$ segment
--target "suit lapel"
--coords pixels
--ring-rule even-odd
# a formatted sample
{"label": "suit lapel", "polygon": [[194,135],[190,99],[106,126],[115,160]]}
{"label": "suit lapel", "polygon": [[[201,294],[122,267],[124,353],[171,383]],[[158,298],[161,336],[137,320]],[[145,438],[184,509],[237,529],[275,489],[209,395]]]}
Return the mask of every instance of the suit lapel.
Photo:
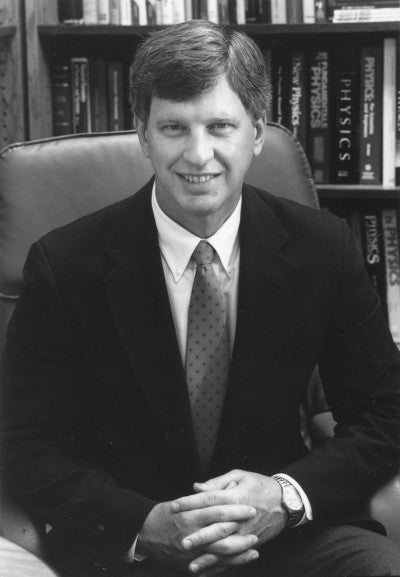
{"label": "suit lapel", "polygon": [[290,238],[278,219],[261,198],[249,187],[244,185],[240,231],[240,244],[241,248],[240,265],[238,309],[236,334],[231,366],[228,390],[223,413],[217,447],[214,457],[214,464],[222,464],[226,455],[231,455],[240,444],[240,440],[245,432],[246,425],[259,405],[258,401],[260,394],[268,385],[268,377],[280,342],[289,328],[288,324],[290,320],[289,309],[297,278],[297,270],[296,263],[286,256],[284,250],[290,243]]}
{"label": "suit lapel", "polygon": [[115,261],[116,266],[105,281],[106,289],[115,324],[126,353],[145,396],[163,432],[164,437],[175,460],[183,464],[182,468],[191,478],[198,473],[198,462],[184,372],[182,365],[161,262],[156,228],[151,208],[151,182],[132,198],[132,202],[125,219],[112,234],[107,245],[106,252]]}

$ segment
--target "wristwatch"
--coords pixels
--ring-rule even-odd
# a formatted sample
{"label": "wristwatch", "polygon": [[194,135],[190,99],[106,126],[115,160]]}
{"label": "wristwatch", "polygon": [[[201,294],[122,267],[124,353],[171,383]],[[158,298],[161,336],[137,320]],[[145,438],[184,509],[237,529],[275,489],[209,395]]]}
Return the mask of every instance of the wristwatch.
{"label": "wristwatch", "polygon": [[287,525],[289,528],[297,525],[303,517],[305,510],[303,502],[296,488],[286,479],[278,475],[274,475],[273,478],[280,484],[282,491],[282,496],[281,503],[288,513],[288,521]]}

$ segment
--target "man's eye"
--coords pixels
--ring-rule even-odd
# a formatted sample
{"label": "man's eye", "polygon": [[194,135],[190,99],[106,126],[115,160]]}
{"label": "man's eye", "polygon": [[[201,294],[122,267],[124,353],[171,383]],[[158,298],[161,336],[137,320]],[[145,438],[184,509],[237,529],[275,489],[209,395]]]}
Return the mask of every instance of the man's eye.
{"label": "man's eye", "polygon": [[180,125],[176,125],[170,124],[172,125],[167,125],[163,126],[163,131],[169,133],[178,133],[182,131],[183,131],[183,127]]}
{"label": "man's eye", "polygon": [[211,125],[211,129],[218,132],[225,132],[231,129],[232,128],[232,124],[225,122],[221,122],[219,123],[213,123],[215,124]]}

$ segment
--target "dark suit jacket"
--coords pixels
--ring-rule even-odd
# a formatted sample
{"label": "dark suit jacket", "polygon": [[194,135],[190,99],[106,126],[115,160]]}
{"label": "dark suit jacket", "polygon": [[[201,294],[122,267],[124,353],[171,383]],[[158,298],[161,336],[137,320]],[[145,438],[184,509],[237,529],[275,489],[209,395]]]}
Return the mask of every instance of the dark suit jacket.
{"label": "dark suit jacket", "polygon": [[[111,547],[128,548],[154,503],[191,493],[193,481],[201,479],[193,434],[186,385],[164,279],[150,199],[151,182],[136,195],[48,234],[31,248],[25,269],[26,287],[11,322],[5,356],[5,374],[2,406],[4,483],[7,491],[23,502],[33,514],[53,525],[91,542],[100,537]],[[400,356],[387,328],[380,307],[345,223],[325,211],[316,211],[244,185],[240,230],[241,258],[237,328],[228,388],[216,450],[209,476],[240,468],[267,474],[287,472],[300,483],[310,500],[317,523],[365,515],[365,503],[370,494],[399,468],[399,410]],[[318,363],[328,400],[338,423],[336,437],[308,454],[299,430],[299,407],[315,364]]]}

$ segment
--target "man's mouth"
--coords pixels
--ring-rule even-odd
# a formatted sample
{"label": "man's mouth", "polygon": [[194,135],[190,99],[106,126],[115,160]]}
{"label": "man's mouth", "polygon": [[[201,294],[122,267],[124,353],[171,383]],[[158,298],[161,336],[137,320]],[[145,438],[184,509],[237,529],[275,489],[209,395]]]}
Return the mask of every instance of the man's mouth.
{"label": "man's mouth", "polygon": [[186,181],[186,182],[198,184],[205,183],[211,180],[215,177],[219,175],[215,174],[204,174],[200,175],[184,174],[180,174],[178,175]]}

